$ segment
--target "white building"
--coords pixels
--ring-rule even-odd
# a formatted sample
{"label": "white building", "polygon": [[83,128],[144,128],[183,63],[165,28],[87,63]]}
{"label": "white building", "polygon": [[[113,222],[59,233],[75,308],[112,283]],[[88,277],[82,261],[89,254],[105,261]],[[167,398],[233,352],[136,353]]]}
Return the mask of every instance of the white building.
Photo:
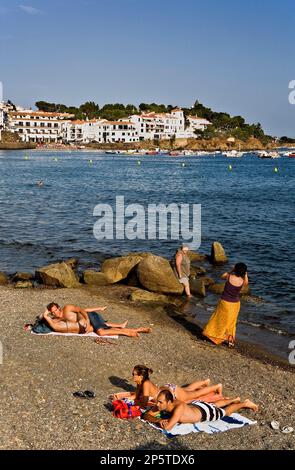
{"label": "white building", "polygon": [[180,108],[176,108],[169,113],[146,113],[139,115],[133,115],[129,117],[130,121],[133,122],[136,127],[138,132],[139,140],[154,139],[168,139],[174,136],[176,137],[180,134],[184,132],[185,125],[185,121],[183,112]]}
{"label": "white building", "polygon": [[48,143],[61,141],[63,137],[63,126],[66,120],[72,119],[73,115],[66,113],[53,113],[38,111],[24,110],[22,111],[15,111],[9,112],[8,121],[8,127],[10,131],[18,133],[23,142],[40,142]]}
{"label": "white building", "polygon": [[104,119],[96,119],[89,121],[75,121],[69,122],[64,125],[64,139],[68,142],[72,142],[88,143],[90,142],[105,143],[126,142],[124,143],[137,142],[139,139],[137,130],[133,123],[126,121],[108,121]]}
{"label": "white building", "polygon": [[187,119],[189,122],[189,126],[186,130],[186,132],[192,134],[191,136],[194,137],[196,137],[196,135],[195,131],[202,130],[200,131],[204,131],[208,126],[212,124],[211,122],[204,118],[202,118],[195,116],[188,116]]}

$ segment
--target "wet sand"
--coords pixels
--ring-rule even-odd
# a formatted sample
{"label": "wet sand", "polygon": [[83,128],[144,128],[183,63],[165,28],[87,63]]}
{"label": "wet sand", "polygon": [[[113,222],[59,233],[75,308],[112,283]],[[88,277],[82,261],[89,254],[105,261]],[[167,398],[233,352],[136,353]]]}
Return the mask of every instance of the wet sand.
{"label": "wet sand", "polygon": [[[295,367],[284,368],[274,361],[261,360],[243,351],[214,346],[198,338],[168,315],[163,306],[136,304],[127,300],[128,289],[122,285],[97,288],[65,289],[17,289],[1,286],[0,337],[3,348],[3,363],[1,367],[1,393],[0,414],[2,429],[0,449],[229,449],[295,449],[295,433],[285,435],[271,429],[270,422],[275,419],[282,425],[295,426],[294,406]],[[152,380],[159,385],[170,381],[182,385],[193,380],[210,378],[213,383],[223,382],[225,395],[252,399],[259,405],[260,411],[255,414],[249,410],[242,411],[244,415],[257,420],[257,425],[214,435],[207,435],[203,433],[168,439],[159,432],[137,419],[128,422],[115,419],[109,410],[107,397],[110,393],[124,389],[130,389],[132,366],[143,363],[153,368]],[[43,311],[47,303],[54,300],[61,304],[72,303],[85,307],[107,305],[106,320],[120,322],[128,318],[130,327],[152,326],[152,334],[142,334],[140,339],[121,337],[110,345],[95,344],[92,338],[37,336],[23,330],[24,324],[32,321],[37,313]],[[72,397],[72,393],[78,390],[93,390],[97,397],[91,401]]]}

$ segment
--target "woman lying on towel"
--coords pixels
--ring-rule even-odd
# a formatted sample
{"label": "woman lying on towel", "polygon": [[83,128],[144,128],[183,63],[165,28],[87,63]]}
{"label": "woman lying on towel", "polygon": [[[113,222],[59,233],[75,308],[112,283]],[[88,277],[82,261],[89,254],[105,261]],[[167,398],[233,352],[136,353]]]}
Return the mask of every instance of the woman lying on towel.
{"label": "woman lying on towel", "polygon": [[73,305],[65,305],[62,309],[57,303],[53,302],[48,305],[43,317],[52,329],[53,331],[61,333],[72,333],[81,334],[93,332],[100,336],[105,336],[122,335],[132,337],[138,337],[140,333],[151,333],[151,328],[126,328],[127,324],[127,321],[121,324],[106,322],[103,318],[97,311],[104,311],[107,307],[93,307],[84,309]]}
{"label": "woman lying on towel", "polygon": [[[155,408],[146,412],[142,417],[147,421],[157,424],[162,428],[169,431],[178,423],[196,423],[212,421],[217,421],[225,416],[229,416],[243,408],[252,409],[255,413],[259,407],[248,399],[242,402],[241,401],[240,397],[233,398],[229,398],[218,401],[213,405],[199,401],[189,405],[179,400],[175,399],[169,390],[162,390],[158,395],[157,400],[157,404]],[[165,415],[165,420],[160,415],[164,413]],[[166,417],[168,413],[168,419]]]}
{"label": "woman lying on towel", "polygon": [[111,398],[115,400],[118,399],[127,398],[134,399],[135,403],[144,407],[148,404],[156,404],[157,397],[162,388],[170,390],[175,399],[189,403],[201,397],[207,401],[214,401],[222,396],[222,384],[210,386],[210,380],[196,381],[185,387],[181,387],[173,384],[167,384],[160,388],[150,380],[150,375],[153,371],[149,368],[143,365],[136,365],[133,370],[132,374],[133,380],[137,386],[136,391],[134,392],[124,392],[112,395]]}

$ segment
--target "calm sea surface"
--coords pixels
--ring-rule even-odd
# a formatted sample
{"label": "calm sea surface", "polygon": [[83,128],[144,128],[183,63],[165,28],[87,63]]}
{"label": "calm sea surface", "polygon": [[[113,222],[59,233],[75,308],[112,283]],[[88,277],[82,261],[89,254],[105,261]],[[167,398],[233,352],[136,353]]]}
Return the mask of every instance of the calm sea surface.
{"label": "calm sea surface", "polygon": [[[202,205],[202,242],[199,251],[209,254],[212,241],[218,240],[222,243],[229,257],[230,265],[242,260],[248,264],[252,294],[261,298],[263,303],[244,302],[240,317],[241,322],[262,326],[282,332],[295,333],[295,265],[295,182],[295,159],[261,160],[250,154],[238,159],[232,159],[222,156],[182,157],[152,156],[138,157],[105,155],[93,152],[0,151],[0,270],[10,273],[18,271],[32,271],[36,268],[63,258],[78,257],[83,268],[88,267],[99,268],[100,262],[107,256],[119,255],[132,251],[149,251],[168,257],[172,256],[178,243],[174,241],[127,240],[97,241],[93,235],[93,226],[98,217],[93,217],[93,209],[99,203],[108,203],[114,206],[117,194],[125,197],[125,204],[140,203],[146,207],[148,203],[185,203]],[[44,179],[44,186],[39,188],[35,182]],[[216,300],[209,297],[207,302],[213,305]],[[221,271],[216,268],[216,275]],[[277,165],[278,172],[273,171]]]}

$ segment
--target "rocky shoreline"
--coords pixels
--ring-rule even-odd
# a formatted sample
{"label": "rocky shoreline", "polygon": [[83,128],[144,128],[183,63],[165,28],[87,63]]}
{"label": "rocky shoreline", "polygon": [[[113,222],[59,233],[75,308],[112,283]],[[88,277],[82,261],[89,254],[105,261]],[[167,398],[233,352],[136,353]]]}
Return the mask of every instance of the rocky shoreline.
{"label": "rocky shoreline", "polygon": [[[0,287],[3,300],[0,309],[0,335],[3,348],[3,362],[1,366],[1,396],[0,411],[2,430],[1,449],[215,449],[294,449],[294,434],[285,434],[270,427],[270,421],[275,420],[281,424],[295,427],[294,412],[295,401],[293,392],[295,384],[294,373],[223,347],[216,347],[197,338],[168,316],[163,305],[152,303],[143,304],[129,300],[127,291],[134,288],[117,284],[106,286],[87,286],[63,289],[17,289],[5,286]],[[199,433],[167,440],[159,431],[136,419],[131,421],[116,420],[109,410],[107,397],[112,392],[131,388],[131,368],[138,363],[145,363],[154,369],[153,380],[159,384],[172,381],[182,385],[195,379],[210,377],[213,383],[224,383],[224,394],[251,398],[259,404],[261,410],[255,416],[246,410],[244,415],[257,420],[256,425],[211,436]],[[107,318],[116,321],[129,320],[130,326],[150,326],[153,330],[151,334],[142,336],[138,339],[120,337],[111,344],[97,344],[90,338],[33,335],[23,329],[24,324],[31,321],[44,307],[47,303],[54,300],[61,304],[72,303],[86,307],[93,305],[107,305]],[[97,397],[92,400],[81,400],[72,396],[76,390],[93,390]]]}
{"label": "rocky shoreline", "polygon": [[[293,392],[295,384],[294,367],[283,365],[248,344],[240,343],[236,350],[214,346],[202,338],[186,324],[184,317],[174,314],[183,304],[183,298],[172,290],[180,287],[169,275],[173,272],[168,260],[146,253],[133,253],[124,257],[107,259],[102,265],[100,272],[88,270],[78,276],[76,259],[39,268],[34,275],[21,272],[9,277],[0,274],[0,283],[9,283],[0,287],[2,299],[0,310],[0,335],[3,352],[0,413],[2,428],[1,449],[194,449],[295,449],[295,433],[285,434],[269,425],[274,419],[281,424],[295,427],[294,414],[295,398]],[[143,362],[154,369],[153,380],[159,384],[174,381],[182,385],[197,379],[210,378],[213,383],[224,383],[224,395],[250,398],[259,404],[260,410],[255,417],[247,410],[244,415],[257,420],[257,425],[211,436],[202,433],[169,439],[140,420],[125,421],[117,420],[111,414],[107,397],[111,392],[132,388],[131,372],[133,365]],[[106,305],[105,319],[120,322],[128,319],[130,327],[150,326],[153,332],[136,339],[123,337],[106,344],[97,344],[90,338],[33,335],[23,329],[24,324],[31,323],[51,300],[60,304],[73,303],[84,307]],[[198,289],[207,289],[211,262],[226,263],[226,256],[220,244],[214,244],[210,256],[190,252],[192,267],[192,283],[200,282]],[[93,390],[97,396],[92,400],[82,400],[72,396],[76,390]]]}

